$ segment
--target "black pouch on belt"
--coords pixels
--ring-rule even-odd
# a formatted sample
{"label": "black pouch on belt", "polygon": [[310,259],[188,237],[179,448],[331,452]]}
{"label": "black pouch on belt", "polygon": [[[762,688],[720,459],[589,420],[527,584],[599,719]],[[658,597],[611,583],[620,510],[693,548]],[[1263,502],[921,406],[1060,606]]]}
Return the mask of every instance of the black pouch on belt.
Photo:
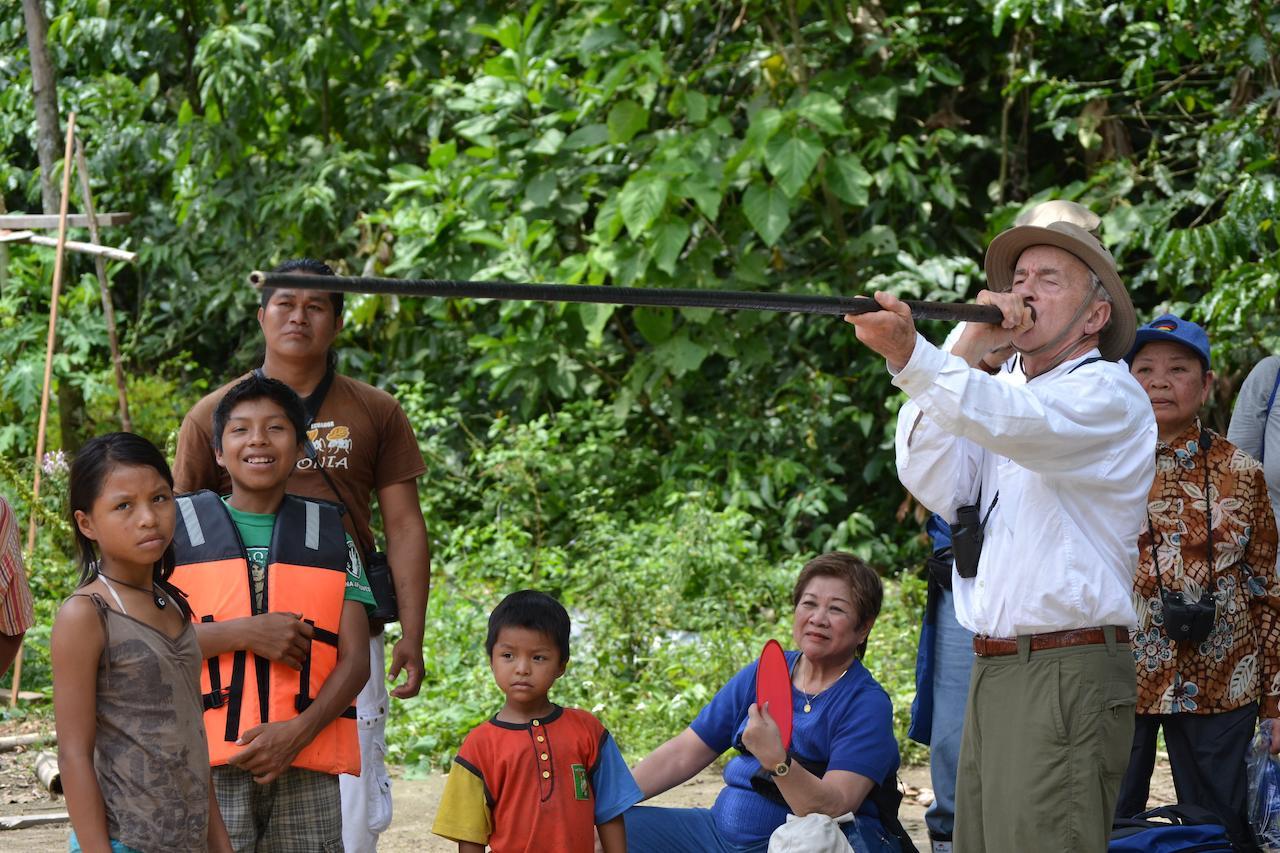
{"label": "black pouch on belt", "polygon": [[386,553],[382,551],[373,551],[367,559],[366,574],[376,605],[374,611],[369,614],[371,620],[379,620],[384,623],[398,621],[398,603],[391,571]]}

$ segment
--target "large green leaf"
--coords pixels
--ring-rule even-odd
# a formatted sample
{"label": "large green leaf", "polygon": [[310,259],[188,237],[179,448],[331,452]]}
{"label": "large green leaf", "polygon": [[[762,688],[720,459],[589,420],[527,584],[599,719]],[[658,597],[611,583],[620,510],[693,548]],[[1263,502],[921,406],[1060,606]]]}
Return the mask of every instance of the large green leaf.
{"label": "large green leaf", "polygon": [[646,128],[649,118],[648,111],[639,104],[631,100],[623,100],[614,105],[609,113],[607,123],[609,134],[609,141],[614,144],[626,144],[638,133]]}
{"label": "large green leaf", "polygon": [[654,262],[657,267],[668,274],[674,274],[679,255],[688,239],[690,232],[689,224],[680,219],[675,219],[664,222],[656,231],[653,255]]}
{"label": "large green leaf", "polygon": [[804,186],[822,154],[823,146],[815,133],[807,128],[793,128],[791,132],[776,135],[767,143],[765,162],[778,184],[788,196],[794,197]]}
{"label": "large green leaf", "polygon": [[774,246],[790,222],[789,201],[787,195],[781,190],[773,186],[752,185],[744,194],[742,205],[745,216],[756,232],[767,245]]}
{"label": "large green leaf", "polygon": [[672,309],[666,308],[637,307],[633,312],[633,321],[643,337],[652,345],[659,345],[671,337],[674,327],[674,313]]}
{"label": "large green leaf", "polygon": [[675,375],[680,376],[698,370],[709,354],[709,350],[703,346],[690,340],[682,331],[667,340],[655,348],[655,354],[659,361]]}
{"label": "large green leaf", "polygon": [[665,206],[669,189],[669,185],[667,181],[650,173],[639,173],[630,179],[621,191],[619,197],[620,207],[624,222],[628,231],[633,238],[638,238],[645,234]]}
{"label": "large green leaf", "polygon": [[609,141],[609,130],[607,126],[602,124],[591,124],[579,128],[571,133],[564,140],[561,147],[573,151],[595,147]]}
{"label": "large green leaf", "polygon": [[796,108],[797,114],[828,134],[837,135],[845,132],[843,109],[835,97],[826,92],[810,92],[803,97]]}
{"label": "large green leaf", "polygon": [[601,346],[603,329],[618,306],[613,305],[590,303],[581,303],[576,306],[589,342],[594,346]]}
{"label": "large green leaf", "polygon": [[853,154],[842,154],[828,160],[825,167],[825,174],[828,186],[837,197],[851,205],[862,206],[868,202],[868,188],[873,182],[873,178],[863,167],[860,160]]}

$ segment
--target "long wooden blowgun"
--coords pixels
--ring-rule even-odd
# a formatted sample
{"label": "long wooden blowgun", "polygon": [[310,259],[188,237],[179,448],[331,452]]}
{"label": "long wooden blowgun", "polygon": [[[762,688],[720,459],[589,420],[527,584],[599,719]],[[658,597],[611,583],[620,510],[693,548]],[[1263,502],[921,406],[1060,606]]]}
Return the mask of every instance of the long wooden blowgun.
{"label": "long wooden blowgun", "polygon": [[[405,297],[468,298],[606,304],[639,306],[747,310],[834,315],[859,314],[883,310],[873,298],[862,296],[849,297],[760,292],[625,287],[480,281],[333,276],[253,271],[248,278],[255,288],[280,288],[395,295]],[[1000,309],[991,305],[904,300],[916,319],[997,323],[1003,319]]]}

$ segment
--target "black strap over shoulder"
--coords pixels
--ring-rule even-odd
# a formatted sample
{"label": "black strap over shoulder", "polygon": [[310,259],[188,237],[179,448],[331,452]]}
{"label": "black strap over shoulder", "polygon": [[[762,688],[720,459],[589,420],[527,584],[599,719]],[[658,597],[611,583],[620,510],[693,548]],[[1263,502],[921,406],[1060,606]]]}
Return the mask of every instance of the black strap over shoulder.
{"label": "black strap over shoulder", "polygon": [[1095,356],[1090,358],[1089,358],[1082,361],[1078,364],[1074,366],[1068,371],[1068,375],[1087,365],[1095,362],[1105,360],[1100,356]]}
{"label": "black strap over shoulder", "polygon": [[[314,422],[333,383],[336,372],[331,364],[327,369],[322,379],[313,392],[302,400],[307,416],[307,422],[308,428]],[[254,368],[253,375],[259,379],[267,379],[262,367]]]}

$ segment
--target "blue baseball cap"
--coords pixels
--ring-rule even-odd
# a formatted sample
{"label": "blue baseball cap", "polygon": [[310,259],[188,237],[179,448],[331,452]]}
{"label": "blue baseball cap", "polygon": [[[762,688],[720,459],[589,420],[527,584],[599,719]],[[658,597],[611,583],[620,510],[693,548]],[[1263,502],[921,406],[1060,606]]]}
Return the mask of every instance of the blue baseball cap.
{"label": "blue baseball cap", "polygon": [[1166,314],[1137,329],[1135,342],[1125,359],[1130,365],[1140,349],[1147,344],[1156,341],[1171,341],[1190,348],[1201,360],[1206,370],[1211,367],[1209,338],[1205,330],[1199,325],[1171,314]]}

